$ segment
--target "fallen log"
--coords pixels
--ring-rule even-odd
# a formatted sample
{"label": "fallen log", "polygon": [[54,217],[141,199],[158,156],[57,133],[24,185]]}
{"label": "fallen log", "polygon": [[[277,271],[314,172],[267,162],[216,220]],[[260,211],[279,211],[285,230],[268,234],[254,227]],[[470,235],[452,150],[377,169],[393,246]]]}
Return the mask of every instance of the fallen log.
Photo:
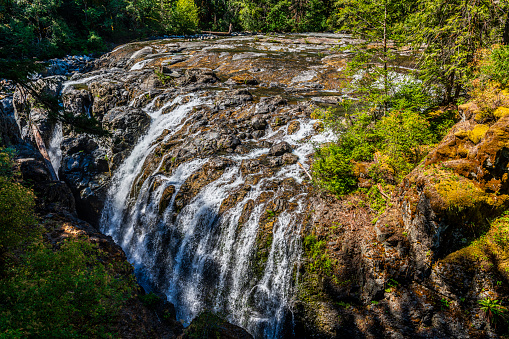
{"label": "fallen log", "polygon": [[220,32],[206,31],[202,31],[203,34],[208,34],[220,36],[230,36],[232,32],[232,24],[230,24],[228,32]]}
{"label": "fallen log", "polygon": [[304,167],[300,162],[297,162],[297,163],[304,171],[307,175],[312,182],[312,176],[310,174]]}

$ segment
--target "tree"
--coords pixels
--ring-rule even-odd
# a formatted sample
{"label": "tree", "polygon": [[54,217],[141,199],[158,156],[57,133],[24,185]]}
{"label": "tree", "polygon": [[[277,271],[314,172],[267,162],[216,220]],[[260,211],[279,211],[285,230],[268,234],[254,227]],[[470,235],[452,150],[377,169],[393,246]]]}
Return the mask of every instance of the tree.
{"label": "tree", "polygon": [[421,77],[428,83],[440,83],[443,87],[443,103],[449,103],[459,96],[466,81],[472,76],[474,69],[474,58],[477,51],[493,44],[509,40],[509,25],[508,21],[509,9],[509,4],[508,0],[493,1],[471,0],[462,1],[458,0],[422,0],[419,5],[419,10],[409,19],[408,26],[414,28],[408,30],[415,49],[420,58]]}
{"label": "tree", "polygon": [[188,34],[194,32],[198,27],[199,21],[198,16],[199,10],[194,1],[195,0],[178,0],[171,9],[170,20],[170,26],[174,32],[181,34]]}
{"label": "tree", "polygon": [[411,3],[405,0],[337,0],[335,4],[336,10],[333,20],[336,26],[342,30],[350,33],[359,41],[347,48],[353,52],[353,56],[348,65],[348,71],[355,79],[353,83],[355,92],[364,97],[365,101],[373,104],[375,120],[388,112],[388,101],[393,87],[390,69],[394,60],[394,55],[393,51],[403,40],[401,25],[408,13],[413,7]]}
{"label": "tree", "polygon": [[332,0],[230,0],[230,6],[244,29],[254,31],[282,32],[297,31],[321,31],[327,28],[329,24],[328,19],[332,12]]}

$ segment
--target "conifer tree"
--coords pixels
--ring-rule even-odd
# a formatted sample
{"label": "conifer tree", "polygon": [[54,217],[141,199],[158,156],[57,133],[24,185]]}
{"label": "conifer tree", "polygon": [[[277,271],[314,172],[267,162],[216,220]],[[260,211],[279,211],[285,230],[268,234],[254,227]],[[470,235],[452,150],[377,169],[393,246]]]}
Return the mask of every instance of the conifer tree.
{"label": "conifer tree", "polygon": [[408,22],[408,29],[410,40],[420,58],[421,77],[428,83],[440,83],[443,88],[443,103],[449,103],[459,96],[466,81],[472,76],[474,69],[474,58],[478,50],[488,47],[495,43],[509,42],[509,25],[507,21],[509,13],[509,1],[505,0],[493,1],[471,0],[462,1],[456,0],[420,0],[418,9]]}

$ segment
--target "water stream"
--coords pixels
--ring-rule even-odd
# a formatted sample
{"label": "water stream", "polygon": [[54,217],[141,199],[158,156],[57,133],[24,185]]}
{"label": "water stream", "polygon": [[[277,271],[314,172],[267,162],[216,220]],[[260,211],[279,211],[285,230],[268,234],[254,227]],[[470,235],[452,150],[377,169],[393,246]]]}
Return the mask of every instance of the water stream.
{"label": "water stream", "polygon": [[59,170],[62,158],[62,154],[61,145],[63,140],[63,136],[62,127],[61,123],[56,123],[53,129],[53,133],[49,143],[47,151],[53,168],[58,179],[59,176]]}
{"label": "water stream", "polygon": [[[115,173],[101,221],[102,231],[111,236],[125,251],[143,286],[164,293],[177,309],[177,319],[187,324],[206,308],[223,314],[232,322],[245,328],[256,337],[275,338],[281,334],[289,315],[293,273],[300,256],[299,235],[306,193],[290,191],[282,186],[274,187],[274,183],[289,179],[301,184],[304,174],[297,164],[284,166],[272,176],[262,178],[255,183],[246,185],[246,177],[254,174],[244,175],[241,170],[242,163],[268,152],[268,148],[256,149],[247,154],[225,156],[232,162],[217,179],[206,185],[180,210],[174,204],[176,197],[185,181],[208,162],[210,158],[198,158],[182,163],[169,175],[159,172],[165,157],[143,184],[136,181],[146,158],[157,145],[181,129],[194,108],[207,102],[197,94],[184,100],[182,95],[168,102],[158,109],[154,108],[155,99],[143,109],[153,118],[148,132],[137,144],[130,155]],[[301,128],[297,134],[287,135],[286,127],[267,133],[266,140],[286,140],[294,146],[294,152],[302,161],[313,149],[312,142],[327,140],[327,135],[318,135],[304,143],[300,141],[313,135],[313,119],[300,119]],[[282,211],[262,230],[260,221],[269,207],[269,203],[283,197],[293,208]],[[257,253],[257,236],[260,231],[271,233],[268,249],[258,272],[253,272]],[[231,208],[220,213],[222,203],[232,194],[247,186],[248,193]],[[173,193],[167,208],[161,212],[160,203],[166,189],[173,185]],[[241,215],[249,204],[252,209],[246,221],[240,222]],[[132,189],[134,183],[141,187],[136,194]],[[164,109],[174,106],[173,111],[163,114]],[[164,130],[169,131],[163,139],[158,139]],[[272,195],[271,199],[264,199],[263,195]]]}

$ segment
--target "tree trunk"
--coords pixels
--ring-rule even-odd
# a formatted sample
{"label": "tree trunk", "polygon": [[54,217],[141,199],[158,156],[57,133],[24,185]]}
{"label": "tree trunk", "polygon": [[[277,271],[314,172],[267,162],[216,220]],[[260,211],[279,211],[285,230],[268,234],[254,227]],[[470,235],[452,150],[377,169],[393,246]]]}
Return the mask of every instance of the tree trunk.
{"label": "tree trunk", "polygon": [[444,104],[448,104],[452,102],[454,85],[455,76],[455,72],[452,72],[449,77],[446,87],[446,91],[444,100]]}
{"label": "tree trunk", "polygon": [[509,45],[509,12],[506,17],[504,29],[503,34],[503,44],[505,45]]}
{"label": "tree trunk", "polygon": [[36,142],[39,151],[45,160],[46,167],[48,168],[52,181],[58,181],[56,174],[47,152],[46,147],[43,140],[37,127],[33,122],[32,125],[32,132]]}
{"label": "tree trunk", "polygon": [[384,3],[384,17],[383,30],[384,28],[383,37],[383,49],[384,57],[383,55],[384,61],[384,90],[385,94],[384,103],[384,117],[387,113],[388,107],[387,99],[388,95],[388,75],[387,54],[387,0],[385,0]]}

